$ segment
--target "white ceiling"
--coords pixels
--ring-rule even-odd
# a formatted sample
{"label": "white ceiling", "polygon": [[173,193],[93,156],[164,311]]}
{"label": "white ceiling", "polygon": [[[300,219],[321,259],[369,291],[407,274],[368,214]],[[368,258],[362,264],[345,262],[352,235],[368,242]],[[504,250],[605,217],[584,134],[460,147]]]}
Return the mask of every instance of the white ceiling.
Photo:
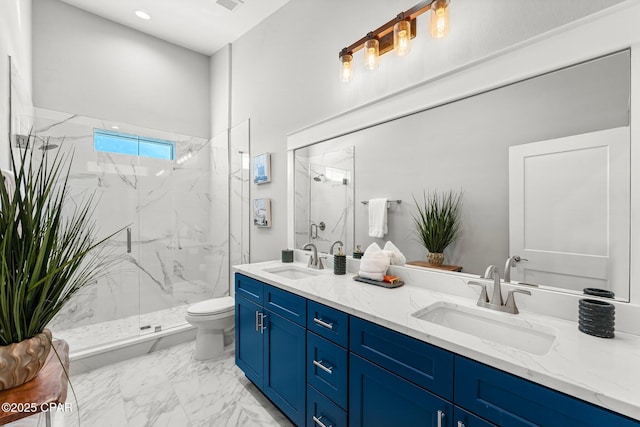
{"label": "white ceiling", "polygon": [[[106,1],[86,0],[61,0],[66,3],[129,27],[206,55],[211,55],[226,44],[234,41],[291,0],[245,0],[231,11],[212,0],[110,0]],[[133,12],[138,9],[142,9],[151,15],[151,19],[146,21],[136,17]]]}

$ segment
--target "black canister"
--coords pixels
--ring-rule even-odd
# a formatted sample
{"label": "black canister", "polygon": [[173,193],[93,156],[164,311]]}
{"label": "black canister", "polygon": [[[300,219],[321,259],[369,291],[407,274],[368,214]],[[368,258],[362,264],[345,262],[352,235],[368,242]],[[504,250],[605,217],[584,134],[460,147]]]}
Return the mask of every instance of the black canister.
{"label": "black canister", "polygon": [[338,253],[334,255],[334,274],[339,275],[345,275],[346,273],[346,257],[342,251],[339,247]]}
{"label": "black canister", "polygon": [[289,249],[284,249],[286,250],[282,250],[281,257],[282,262],[285,263],[292,263],[294,260],[294,254],[293,250]]}
{"label": "black canister", "polygon": [[609,302],[592,299],[581,299],[579,302],[579,330],[587,334],[604,338],[613,338],[615,335],[614,331],[615,321],[615,306]]}
{"label": "black canister", "polygon": [[584,288],[583,291],[584,294],[589,295],[607,298],[614,298],[615,295],[613,291],[603,289],[595,288]]}

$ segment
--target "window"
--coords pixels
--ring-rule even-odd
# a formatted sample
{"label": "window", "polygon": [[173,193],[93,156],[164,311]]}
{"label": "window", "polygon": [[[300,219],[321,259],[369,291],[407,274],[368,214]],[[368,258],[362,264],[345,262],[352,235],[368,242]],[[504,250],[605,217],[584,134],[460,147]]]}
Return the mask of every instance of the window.
{"label": "window", "polygon": [[175,143],[170,141],[132,135],[108,131],[104,130],[94,129],[94,149],[98,151],[129,155],[155,158],[167,160],[175,160]]}

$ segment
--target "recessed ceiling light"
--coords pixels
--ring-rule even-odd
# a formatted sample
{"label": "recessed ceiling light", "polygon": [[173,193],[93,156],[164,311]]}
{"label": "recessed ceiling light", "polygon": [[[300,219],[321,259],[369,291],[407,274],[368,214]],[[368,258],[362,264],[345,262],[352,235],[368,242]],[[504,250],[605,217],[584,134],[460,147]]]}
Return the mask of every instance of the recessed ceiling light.
{"label": "recessed ceiling light", "polygon": [[135,13],[135,15],[141,19],[146,20],[152,19],[151,18],[150,14],[142,10],[136,10]]}

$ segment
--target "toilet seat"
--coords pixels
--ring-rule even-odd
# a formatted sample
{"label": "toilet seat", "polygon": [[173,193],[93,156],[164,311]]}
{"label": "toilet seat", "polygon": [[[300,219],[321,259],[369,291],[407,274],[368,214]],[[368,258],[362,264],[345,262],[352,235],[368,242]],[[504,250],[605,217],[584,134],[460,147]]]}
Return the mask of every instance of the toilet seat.
{"label": "toilet seat", "polygon": [[235,301],[233,297],[226,296],[228,297],[220,297],[202,301],[194,304],[188,307],[187,312],[188,315],[197,316],[203,316],[215,314],[220,314],[234,311],[235,307]]}

